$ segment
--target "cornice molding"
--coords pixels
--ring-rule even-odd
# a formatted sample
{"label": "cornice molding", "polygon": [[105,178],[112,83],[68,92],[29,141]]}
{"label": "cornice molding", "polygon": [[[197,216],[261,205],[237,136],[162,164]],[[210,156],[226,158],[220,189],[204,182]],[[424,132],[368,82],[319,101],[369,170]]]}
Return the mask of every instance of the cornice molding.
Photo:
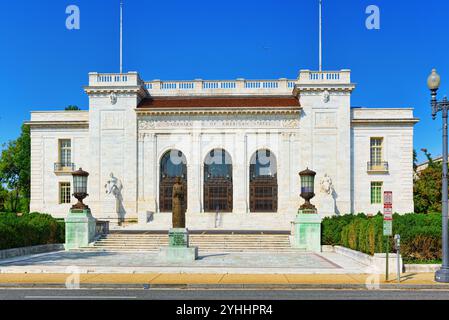
{"label": "cornice molding", "polygon": [[253,110],[254,109],[231,108],[209,109],[204,110],[198,109],[142,109],[134,109],[138,115],[163,115],[161,116],[170,115],[170,116],[177,115],[195,115],[199,116],[208,115],[230,115],[228,114],[237,115],[293,115],[297,114],[299,115],[302,109],[301,107],[295,108],[265,108],[260,108]]}
{"label": "cornice molding", "polygon": [[309,94],[320,94],[326,91],[333,94],[338,93],[351,93],[356,88],[356,84],[338,84],[334,85],[330,84],[308,84],[304,85],[298,84],[294,87],[293,93],[295,96],[299,96],[304,93]]}
{"label": "cornice molding", "polygon": [[24,124],[29,126],[33,128],[65,128],[69,127],[74,128],[72,127],[81,128],[89,128],[89,122],[87,121],[34,121],[32,122],[25,122]]}
{"label": "cornice molding", "polygon": [[360,125],[381,125],[385,124],[389,125],[394,124],[413,125],[417,124],[420,120],[417,118],[406,118],[402,119],[352,119],[351,121],[351,125],[355,126]]}
{"label": "cornice molding", "polygon": [[111,93],[114,93],[118,95],[129,94],[136,94],[140,98],[144,98],[150,95],[148,92],[143,86],[119,86],[115,87],[107,86],[85,86],[84,91],[90,96],[110,96]]}

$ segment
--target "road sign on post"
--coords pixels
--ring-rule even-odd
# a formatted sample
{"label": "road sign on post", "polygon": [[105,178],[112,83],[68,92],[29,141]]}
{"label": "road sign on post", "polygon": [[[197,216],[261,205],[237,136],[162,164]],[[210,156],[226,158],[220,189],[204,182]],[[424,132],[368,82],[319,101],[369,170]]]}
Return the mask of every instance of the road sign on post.
{"label": "road sign on post", "polygon": [[392,198],[392,192],[388,191],[384,192],[384,215],[383,232],[384,236],[392,236],[392,223],[393,219]]}
{"label": "road sign on post", "polygon": [[383,235],[386,236],[386,281],[388,281],[389,271],[389,246],[390,236],[392,236],[393,232],[392,224],[393,222],[393,196],[392,192],[388,191],[384,191],[384,214],[383,231]]}

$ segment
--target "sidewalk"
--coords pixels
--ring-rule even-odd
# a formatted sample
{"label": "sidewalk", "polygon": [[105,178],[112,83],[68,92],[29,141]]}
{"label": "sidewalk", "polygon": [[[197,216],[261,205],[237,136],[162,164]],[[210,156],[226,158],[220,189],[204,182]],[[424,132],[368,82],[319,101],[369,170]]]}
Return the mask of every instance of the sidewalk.
{"label": "sidewalk", "polygon": [[[241,288],[302,289],[307,288],[312,289],[316,288],[343,289],[347,288],[354,289],[367,289],[367,285],[379,279],[381,289],[442,289],[449,290],[449,285],[434,282],[434,273],[416,274],[403,274],[401,278],[401,284],[397,284],[394,273],[390,277],[390,282],[385,282],[384,276],[376,276],[364,274],[323,274],[319,275],[305,274],[183,274],[150,273],[148,274],[80,274],[79,279],[81,288],[96,288],[100,287],[113,288],[123,287],[136,288],[158,288],[182,286],[194,289]],[[0,288],[23,287],[65,287],[66,280],[78,277],[64,274],[0,274]]]}

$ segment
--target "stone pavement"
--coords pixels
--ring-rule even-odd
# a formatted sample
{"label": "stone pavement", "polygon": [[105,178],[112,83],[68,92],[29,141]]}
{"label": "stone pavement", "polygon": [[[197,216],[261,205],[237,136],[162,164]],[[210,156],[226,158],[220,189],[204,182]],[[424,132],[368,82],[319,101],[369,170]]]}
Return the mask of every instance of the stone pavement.
{"label": "stone pavement", "polygon": [[123,274],[142,273],[160,273],[229,274],[360,274],[367,273],[367,267],[351,259],[333,252],[327,252],[319,254],[303,252],[291,253],[233,253],[213,254],[201,253],[197,261],[180,265],[161,261],[156,253],[140,252],[101,252],[97,251],[75,252],[58,251],[50,253],[40,254],[0,261],[0,273],[71,273],[66,269],[76,267],[79,273],[119,273]]}
{"label": "stone pavement", "polygon": [[333,252],[324,252],[320,254],[302,252],[292,253],[256,253],[200,254],[200,259],[191,263],[180,265],[165,263],[159,260],[157,254],[144,252],[136,253],[87,251],[83,252],[73,252],[57,251],[57,252],[38,254],[0,261],[0,287],[13,288],[23,286],[39,287],[58,286],[64,288],[67,280],[79,277],[80,286],[84,288],[102,286],[110,286],[116,288],[121,286],[143,288],[147,286],[155,288],[173,285],[196,286],[207,288],[224,288],[235,286],[242,288],[261,288],[268,286],[293,289],[304,288],[365,289],[369,286],[378,284],[383,288],[416,289],[440,289],[449,290],[449,285],[434,283],[434,273],[409,273],[401,275],[401,284],[396,284],[396,275],[391,273],[389,282],[385,282],[384,276],[371,274],[369,269],[349,258]]}
{"label": "stone pavement", "polygon": [[[180,285],[203,286],[205,288],[228,288],[235,285],[260,286],[267,286],[271,285],[294,289],[299,288],[326,288],[342,289],[346,288],[359,289],[367,289],[367,279],[371,276],[366,274],[339,274],[335,275],[287,274],[183,274],[150,273],[146,274],[83,274],[79,275],[80,288],[112,285],[111,288],[123,286],[138,287],[143,288],[146,284],[155,288],[159,286]],[[37,287],[42,286],[60,286],[64,287],[69,276],[65,274],[0,274],[0,287],[23,286],[32,285]],[[448,284],[440,284],[433,281],[434,274],[402,274],[401,284],[397,284],[393,274],[390,281],[386,282],[383,276],[379,277],[379,285],[384,288],[421,289],[449,289]]]}

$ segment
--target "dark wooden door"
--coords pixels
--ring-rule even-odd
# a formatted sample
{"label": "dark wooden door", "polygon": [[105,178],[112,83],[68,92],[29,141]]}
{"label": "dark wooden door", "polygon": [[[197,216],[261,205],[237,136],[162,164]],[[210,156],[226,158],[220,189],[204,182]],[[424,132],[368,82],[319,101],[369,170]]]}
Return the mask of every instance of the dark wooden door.
{"label": "dark wooden door", "polygon": [[277,177],[259,177],[251,180],[250,185],[250,212],[277,212],[278,196],[278,192]]}
{"label": "dark wooden door", "polygon": [[233,208],[233,192],[232,179],[228,178],[211,178],[206,180],[204,187],[204,211],[209,212],[216,212],[217,210],[220,212],[232,212]]}

